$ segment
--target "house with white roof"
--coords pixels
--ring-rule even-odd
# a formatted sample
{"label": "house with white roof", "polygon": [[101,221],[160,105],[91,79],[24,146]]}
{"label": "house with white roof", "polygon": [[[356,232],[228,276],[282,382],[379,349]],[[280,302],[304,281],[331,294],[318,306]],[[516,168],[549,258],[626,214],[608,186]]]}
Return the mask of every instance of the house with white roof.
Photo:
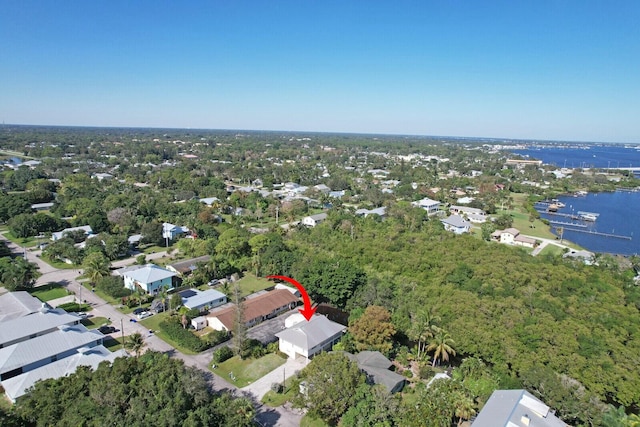
{"label": "house with white roof", "polygon": [[14,403],[18,398],[26,394],[28,389],[33,386],[39,381],[58,378],[70,375],[76,371],[79,366],[87,366],[95,370],[101,362],[107,361],[112,363],[116,358],[129,356],[124,349],[112,352],[102,345],[93,347],[81,347],[72,355],[6,380],[2,381],[2,385],[8,398]]}
{"label": "house with white roof", "polygon": [[302,220],[302,224],[308,227],[314,227],[321,223],[322,222],[327,219],[327,214],[325,213],[320,213],[313,215],[304,217]]}
{"label": "house with white roof", "polygon": [[440,210],[441,202],[425,197],[425,198],[411,203],[413,206],[422,208],[422,209],[426,210],[428,215],[433,215],[437,214]]}
{"label": "house with white roof", "polygon": [[324,316],[320,315],[315,315],[308,321],[304,320],[276,334],[279,339],[279,350],[287,355],[291,358],[303,357],[309,359],[319,352],[331,350],[333,346],[342,336],[346,330],[346,327],[330,320]]}
{"label": "house with white roof", "polygon": [[384,207],[379,207],[371,210],[363,208],[358,209],[355,211],[355,215],[360,216],[364,216],[365,218],[369,216],[374,215],[381,217],[381,218],[386,216],[386,207],[382,206]]}
{"label": "house with white roof", "polygon": [[14,344],[54,332],[61,326],[67,325],[72,326],[80,323],[80,319],[77,315],[68,313],[61,309],[53,309],[42,307],[39,311],[27,316],[17,318],[3,322],[0,328],[0,349],[10,346]]}
{"label": "house with white roof", "polygon": [[38,312],[42,307],[43,303],[42,302],[25,291],[17,291],[13,292],[10,292],[0,295],[0,324],[25,316]]}
{"label": "house with white roof", "polygon": [[81,226],[77,227],[67,228],[59,232],[56,232],[52,233],[51,238],[52,241],[56,241],[62,239],[67,234],[72,233],[76,231],[83,231],[86,236],[93,234],[93,230],[92,230],[91,226],[87,225],[85,226]]}
{"label": "house with white roof", "polygon": [[449,209],[450,213],[453,214],[464,216],[471,222],[476,223],[483,223],[487,221],[486,213],[481,209],[464,206],[452,205]]}
{"label": "house with white roof", "polygon": [[471,227],[471,223],[465,220],[462,216],[458,215],[452,215],[447,218],[440,220],[444,226],[445,230],[453,232],[457,234],[469,233]]}
{"label": "house with white roof", "polygon": [[519,230],[514,228],[508,228],[504,230],[497,230],[491,234],[492,240],[507,244],[532,248],[536,246],[536,240],[532,238],[521,235]]}
{"label": "house with white roof", "polygon": [[227,296],[223,293],[214,289],[209,289],[205,291],[200,291],[196,289],[189,289],[179,293],[182,299],[182,304],[189,309],[196,309],[202,312],[219,306],[227,303]]}
{"label": "house with white roof", "polygon": [[181,235],[189,232],[189,228],[182,226],[177,226],[173,224],[164,222],[163,224],[162,237],[165,239],[173,240],[177,238],[177,237]]}
{"label": "house with white roof", "polygon": [[173,277],[177,276],[177,273],[163,268],[153,264],[148,264],[132,270],[125,271],[121,273],[124,280],[125,287],[133,291],[140,289],[150,294],[156,294],[163,289],[173,289]]}
{"label": "house with white roof", "polygon": [[549,407],[526,390],[495,390],[478,415],[471,425],[471,427],[513,427],[517,426],[544,427],[568,427],[568,425],[558,418]]}
{"label": "house with white roof", "polygon": [[79,348],[85,347],[89,348],[103,344],[104,335],[96,330],[90,330],[79,324],[74,326],[63,325],[53,332],[8,346],[0,349],[0,381],[4,381],[48,364],[75,354]]}

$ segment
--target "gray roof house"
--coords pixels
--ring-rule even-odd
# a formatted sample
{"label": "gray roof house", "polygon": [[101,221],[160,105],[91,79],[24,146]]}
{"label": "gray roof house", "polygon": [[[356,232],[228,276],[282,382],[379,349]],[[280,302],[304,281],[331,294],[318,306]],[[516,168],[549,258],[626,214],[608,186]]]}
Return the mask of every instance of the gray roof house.
{"label": "gray roof house", "polygon": [[67,325],[75,325],[80,323],[80,318],[74,314],[70,314],[61,309],[48,309],[43,307],[40,311],[27,316],[13,319],[2,323],[2,327],[0,327],[0,349],[24,341],[56,331],[60,326]]}
{"label": "gray roof house", "polygon": [[90,348],[86,347],[79,348],[76,354],[56,361],[12,378],[1,382],[7,396],[14,404],[18,398],[26,394],[28,389],[34,385],[38,381],[49,379],[58,378],[74,373],[79,366],[87,366],[95,370],[101,362],[105,361],[112,362],[119,357],[127,357],[126,351],[120,350],[112,353],[102,345]]}
{"label": "gray roof house", "polygon": [[103,344],[104,335],[96,330],[90,330],[79,324],[71,326],[65,325],[59,327],[57,331],[8,346],[0,349],[0,381],[14,377],[77,353],[77,349],[84,347],[92,347]]}
{"label": "gray roof house", "polygon": [[325,213],[321,213],[313,215],[304,217],[302,220],[302,224],[309,227],[314,227],[319,224],[327,218],[327,214]]}
{"label": "gray roof house", "polygon": [[93,234],[93,230],[92,230],[91,226],[87,225],[85,226],[81,226],[77,227],[67,228],[59,232],[54,232],[51,236],[51,240],[56,241],[63,238],[66,234],[71,233],[77,231],[84,231],[84,234],[88,236],[89,235]]}
{"label": "gray roof house", "polygon": [[569,426],[554,415],[548,406],[531,394],[525,390],[520,389],[518,390],[495,390],[472,424],[472,427],[567,427]]}
{"label": "gray roof house", "polygon": [[279,338],[279,350],[286,354],[291,358],[304,357],[308,359],[314,355],[322,351],[327,351],[331,349],[335,343],[339,340],[346,329],[343,325],[331,321],[324,316],[320,315],[314,315],[310,321],[303,321],[274,335]]}
{"label": "gray roof house", "polygon": [[6,322],[18,318],[37,312],[42,308],[42,302],[25,291],[18,291],[14,292],[10,292],[0,295],[0,323]]}
{"label": "gray roof house", "polygon": [[353,361],[357,363],[359,368],[367,374],[367,379],[369,383],[382,385],[390,393],[400,392],[406,383],[405,377],[388,369],[393,365],[383,354],[377,351],[364,351],[355,355],[347,352],[344,353]]}
{"label": "gray roof house", "polygon": [[444,226],[445,230],[454,232],[456,234],[461,234],[469,232],[471,224],[459,215],[452,215],[449,217],[441,220]]}
{"label": "gray roof house", "polygon": [[206,263],[210,261],[211,257],[210,255],[206,255],[200,257],[184,260],[167,265],[166,268],[171,271],[173,271],[181,275],[188,274],[196,270],[198,263]]}
{"label": "gray roof house", "polygon": [[132,270],[125,271],[121,273],[124,279],[124,286],[134,291],[139,288],[150,294],[156,294],[163,289],[173,289],[173,282],[172,278],[178,274],[153,264],[148,264]]}
{"label": "gray roof house", "polygon": [[217,307],[227,303],[227,298],[225,294],[214,289],[209,289],[205,291],[200,291],[196,289],[189,289],[184,291],[180,292],[182,299],[182,304],[189,309],[196,309],[202,311]]}
{"label": "gray roof house", "polygon": [[376,215],[380,217],[382,217],[386,216],[386,207],[377,207],[379,208],[371,209],[371,210],[363,208],[358,209],[355,211],[355,215],[367,217],[371,215]]}

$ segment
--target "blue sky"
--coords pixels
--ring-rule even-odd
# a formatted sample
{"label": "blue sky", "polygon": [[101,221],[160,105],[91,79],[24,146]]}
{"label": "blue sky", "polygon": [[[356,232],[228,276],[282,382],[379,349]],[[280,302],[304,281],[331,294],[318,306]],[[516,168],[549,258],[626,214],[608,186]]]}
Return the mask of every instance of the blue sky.
{"label": "blue sky", "polygon": [[640,141],[640,1],[455,1],[306,1],[85,1],[28,1],[0,0],[0,119],[6,123],[62,125],[158,127],[350,132],[632,142]]}

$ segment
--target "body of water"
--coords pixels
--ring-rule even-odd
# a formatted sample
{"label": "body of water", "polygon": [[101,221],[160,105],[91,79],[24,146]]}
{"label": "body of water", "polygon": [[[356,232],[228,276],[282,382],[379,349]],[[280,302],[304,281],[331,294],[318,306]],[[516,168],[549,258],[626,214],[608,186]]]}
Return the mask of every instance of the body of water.
{"label": "body of water", "polygon": [[[563,227],[563,238],[571,241],[593,252],[611,253],[627,255],[640,254],[640,192],[617,191],[602,193],[591,193],[584,197],[562,196],[557,198],[567,206],[557,211],[562,214],[576,214],[580,212],[590,212],[598,214],[597,221],[580,221],[558,215],[540,214],[544,218],[555,221],[577,224],[577,226],[552,224],[552,231],[557,235],[557,227]],[[599,235],[594,233],[601,233],[629,237],[631,239]]]}
{"label": "body of water", "polygon": [[511,152],[534,159],[542,160],[546,164],[554,165],[558,167],[577,168],[613,168],[640,167],[640,146],[609,145],[605,146],[597,145],[591,145],[582,147],[557,147],[553,146],[537,147],[532,147],[521,150],[513,150]]}

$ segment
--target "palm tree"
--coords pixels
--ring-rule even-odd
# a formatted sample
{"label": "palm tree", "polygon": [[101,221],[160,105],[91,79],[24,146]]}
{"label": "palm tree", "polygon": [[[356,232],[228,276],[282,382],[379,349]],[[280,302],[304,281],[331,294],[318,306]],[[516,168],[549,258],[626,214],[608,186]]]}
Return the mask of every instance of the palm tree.
{"label": "palm tree", "polygon": [[456,355],[456,353],[452,346],[454,342],[446,331],[439,329],[433,338],[426,350],[427,352],[434,351],[433,361],[432,365],[434,368],[439,358],[442,361],[449,361],[449,355]]}
{"label": "palm tree", "polygon": [[472,416],[476,414],[473,400],[468,396],[460,392],[459,392],[454,395],[454,400],[453,402],[455,410],[455,416],[458,417],[458,427],[462,424],[463,420],[469,420]]}
{"label": "palm tree", "polygon": [[435,324],[441,319],[439,317],[433,316],[430,310],[420,310],[416,315],[412,317],[412,325],[409,334],[411,339],[417,341],[418,352],[417,353],[417,358],[419,361],[421,356],[425,351],[426,341],[433,337],[439,331],[439,327]]}
{"label": "palm tree", "polygon": [[126,347],[135,353],[137,358],[142,349],[145,345],[144,339],[142,335],[138,332],[137,332],[129,336],[125,344]]}
{"label": "palm tree", "polygon": [[84,275],[93,283],[97,282],[101,278],[110,275],[110,262],[102,253],[98,252],[93,252],[86,257],[83,263]]}

